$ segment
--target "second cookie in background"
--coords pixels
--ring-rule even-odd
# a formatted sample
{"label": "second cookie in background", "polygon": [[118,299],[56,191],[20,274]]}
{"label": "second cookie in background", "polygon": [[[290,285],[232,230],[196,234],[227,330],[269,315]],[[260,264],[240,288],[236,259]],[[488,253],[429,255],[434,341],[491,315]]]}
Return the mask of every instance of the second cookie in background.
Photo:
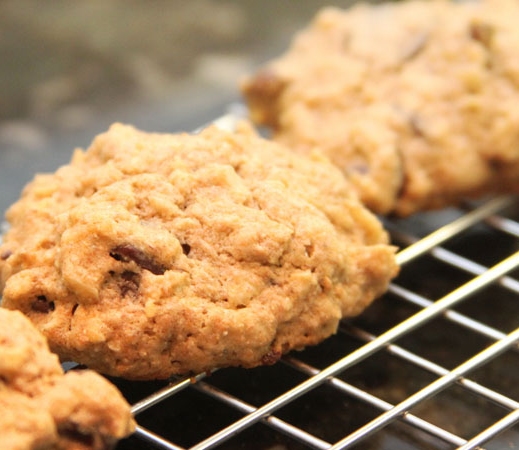
{"label": "second cookie in background", "polygon": [[348,10],[329,8],[320,12],[310,25],[296,36],[289,50],[245,80],[242,87],[253,120],[270,128],[274,139],[302,154],[318,150],[328,155],[353,183],[367,206],[377,213],[405,216],[416,212],[458,204],[461,200],[495,193],[519,191],[519,69],[516,56],[519,50],[519,3],[514,0],[482,0],[471,2],[427,1],[412,0],[378,5],[358,4]]}

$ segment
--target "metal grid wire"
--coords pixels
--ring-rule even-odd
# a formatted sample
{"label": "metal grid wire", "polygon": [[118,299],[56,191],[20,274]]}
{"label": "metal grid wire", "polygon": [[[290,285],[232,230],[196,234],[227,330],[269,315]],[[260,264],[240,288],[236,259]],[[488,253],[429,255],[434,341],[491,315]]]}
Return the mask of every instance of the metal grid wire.
{"label": "metal grid wire", "polygon": [[403,269],[386,294],[358,318],[343,322],[337,334],[318,346],[290,354],[273,366],[254,369],[228,369],[163,383],[132,383],[114,380],[133,404],[132,410],[139,425],[134,436],[120,443],[119,449],[211,449],[337,449],[350,448],[373,449],[498,449],[519,448],[519,289],[519,213],[515,197],[500,197],[462,209],[420,214],[405,220],[387,220],[385,226],[400,249],[397,258]]}

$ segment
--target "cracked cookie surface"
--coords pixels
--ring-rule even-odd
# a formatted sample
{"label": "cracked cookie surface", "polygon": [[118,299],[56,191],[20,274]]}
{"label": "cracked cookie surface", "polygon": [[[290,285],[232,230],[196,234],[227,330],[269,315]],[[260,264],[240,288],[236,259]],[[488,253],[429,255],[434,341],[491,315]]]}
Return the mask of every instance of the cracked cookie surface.
{"label": "cracked cookie surface", "polygon": [[228,366],[251,367],[276,362],[284,352],[317,343],[335,332],[340,318],[358,314],[385,290],[397,271],[393,249],[379,221],[362,206],[339,170],[321,155],[299,156],[275,143],[262,139],[245,122],[233,133],[210,127],[196,135],[146,133],[118,123],[96,138],[86,153],[78,149],[69,164],[48,175],[38,175],[7,213],[10,228],[1,247],[0,273],[5,307],[22,310],[48,338],[52,349],[64,360],[74,360],[107,374],[133,379],[166,378],[174,374],[197,372]]}
{"label": "cracked cookie surface", "polygon": [[422,210],[434,209],[456,204],[463,199],[492,193],[519,192],[519,68],[516,55],[519,48],[519,3],[514,0],[487,0],[460,2],[412,0],[372,5],[361,3],[347,10],[329,8],[320,12],[309,27],[299,33],[286,53],[267,64],[243,83],[242,88],[254,120],[271,128],[274,139],[303,154],[318,149],[330,157],[354,184],[365,204],[377,213],[394,213],[403,216]]}
{"label": "cracked cookie surface", "polygon": [[2,416],[0,431],[3,450],[106,450],[114,447],[118,440],[129,435],[135,429],[129,406],[115,387],[101,376],[90,370],[63,372],[57,356],[50,352],[46,340],[30,321],[19,312],[0,308],[0,409]]}

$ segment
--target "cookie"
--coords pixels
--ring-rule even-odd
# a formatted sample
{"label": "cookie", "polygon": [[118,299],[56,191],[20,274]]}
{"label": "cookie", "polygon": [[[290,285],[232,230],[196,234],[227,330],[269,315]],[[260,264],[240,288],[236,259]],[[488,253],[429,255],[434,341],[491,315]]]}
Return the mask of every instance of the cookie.
{"label": "cookie", "polygon": [[415,212],[455,205],[464,199],[504,192],[519,192],[519,67],[516,56],[519,46],[519,3],[514,0],[485,0],[462,2],[412,0],[375,5],[358,4],[347,10],[329,8],[322,10],[308,27],[296,36],[287,52],[244,80],[241,87],[253,120],[270,128],[274,139],[303,154],[318,149],[331,158],[356,187],[364,203],[376,213],[406,216]]}
{"label": "cookie", "polygon": [[103,377],[89,370],[64,373],[57,356],[50,352],[46,340],[30,321],[19,312],[0,308],[0,409],[2,416],[0,423],[0,430],[2,449],[11,450],[47,449],[52,450],[100,450],[113,448],[118,440],[130,434],[134,429],[134,422],[130,412],[130,408],[117,389]]}
{"label": "cookie", "polygon": [[96,138],[87,152],[77,150],[70,163],[53,174],[38,175],[7,213],[10,228],[0,249],[4,307],[22,310],[48,338],[52,349],[64,359],[79,362],[106,374],[133,379],[161,379],[176,374],[199,372],[227,366],[252,367],[276,362],[285,352],[317,343],[335,332],[340,318],[358,314],[385,291],[391,278],[397,273],[394,251],[378,219],[365,209],[338,169],[321,155],[299,156],[279,145],[261,138],[245,122],[234,132],[223,131],[212,125],[198,134],[162,134],[145,132],[118,123]]}

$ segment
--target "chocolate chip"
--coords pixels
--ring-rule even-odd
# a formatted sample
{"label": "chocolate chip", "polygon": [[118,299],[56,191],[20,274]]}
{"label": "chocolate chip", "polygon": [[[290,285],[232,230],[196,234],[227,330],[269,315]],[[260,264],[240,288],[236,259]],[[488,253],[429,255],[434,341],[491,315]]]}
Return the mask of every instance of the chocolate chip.
{"label": "chocolate chip", "polygon": [[141,280],[141,274],[128,270],[121,272],[109,271],[103,287],[114,290],[119,290],[120,294],[122,298],[130,296],[136,297],[140,286]]}
{"label": "chocolate chip", "polygon": [[276,363],[281,357],[282,356],[282,352],[278,350],[274,350],[272,349],[260,359],[264,365],[272,365]]}
{"label": "chocolate chip", "polygon": [[422,122],[418,116],[413,114],[411,114],[408,119],[408,121],[409,127],[415,136],[423,138],[425,135]]}
{"label": "chocolate chip", "polygon": [[491,45],[493,37],[495,32],[495,28],[491,25],[483,23],[478,23],[476,22],[469,25],[469,36],[473,39],[481,43],[484,47],[489,48]]}
{"label": "chocolate chip", "polygon": [[283,87],[283,83],[279,76],[274,72],[268,69],[264,69],[256,74],[252,84],[249,87],[249,91],[254,95],[258,95],[262,97],[276,97],[280,92]]}
{"label": "chocolate chip", "polygon": [[401,60],[405,62],[405,61],[409,61],[415,58],[425,47],[429,39],[429,35],[426,33],[419,33],[412,37],[403,48],[401,52]]}
{"label": "chocolate chip", "polygon": [[83,448],[94,448],[94,442],[95,444],[94,435],[82,432],[77,424],[69,423],[64,426],[59,426],[58,433],[67,440],[74,442],[78,444]]}
{"label": "chocolate chip", "polygon": [[31,304],[31,308],[33,311],[46,314],[55,310],[55,306],[54,302],[48,300],[46,296],[42,295],[40,295],[36,297],[36,298]]}
{"label": "chocolate chip", "polygon": [[276,128],[279,126],[278,119],[277,102],[288,82],[284,80],[273,71],[268,69],[264,69],[256,74],[252,79],[248,81],[243,85],[243,89],[247,96],[250,108],[249,109],[254,120],[260,124]]}
{"label": "chocolate chip", "polygon": [[347,166],[347,173],[357,174],[362,175],[368,175],[370,172],[370,168],[368,163],[367,162],[363,162],[357,161],[358,162],[353,162]]}
{"label": "chocolate chip", "polygon": [[124,297],[130,294],[136,294],[139,288],[140,284],[140,275],[134,272],[130,271],[124,271],[120,276],[120,280],[119,284],[121,295]]}
{"label": "chocolate chip", "polygon": [[189,255],[189,254],[191,250],[191,246],[189,244],[185,243],[183,244],[181,244],[181,245],[183,252],[186,256]]}
{"label": "chocolate chip", "polygon": [[0,259],[2,260],[6,260],[12,255],[12,251],[10,250],[4,250],[0,255]]}
{"label": "chocolate chip", "polygon": [[154,260],[154,258],[131,244],[123,244],[113,248],[110,254],[111,257],[119,261],[126,262],[133,261],[144,270],[147,270],[156,275],[162,275],[168,269],[163,265]]}

